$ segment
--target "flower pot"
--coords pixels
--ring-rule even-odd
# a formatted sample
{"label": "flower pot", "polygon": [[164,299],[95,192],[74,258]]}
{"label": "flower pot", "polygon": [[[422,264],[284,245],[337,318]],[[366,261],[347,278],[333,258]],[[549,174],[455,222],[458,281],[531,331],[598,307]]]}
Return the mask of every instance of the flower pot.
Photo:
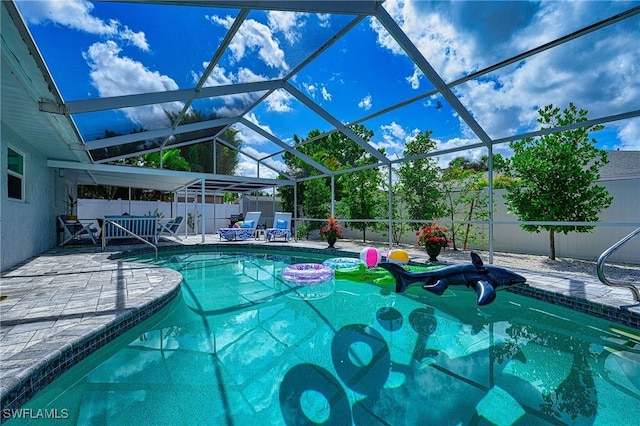
{"label": "flower pot", "polygon": [[437,257],[440,253],[441,251],[441,247],[427,247],[426,250],[429,257],[429,261],[431,262],[435,262],[437,261]]}
{"label": "flower pot", "polygon": [[328,237],[327,239],[328,247],[330,248],[334,248],[334,244],[336,243],[337,239],[337,237]]}

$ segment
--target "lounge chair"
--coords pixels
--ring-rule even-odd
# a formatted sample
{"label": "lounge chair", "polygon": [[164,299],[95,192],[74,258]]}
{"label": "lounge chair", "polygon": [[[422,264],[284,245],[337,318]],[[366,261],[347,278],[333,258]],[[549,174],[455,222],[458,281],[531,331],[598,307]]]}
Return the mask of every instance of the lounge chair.
{"label": "lounge chair", "polygon": [[228,228],[232,228],[236,222],[243,221],[243,214],[241,213],[233,215],[235,214],[230,215]]}
{"label": "lounge chair", "polygon": [[177,234],[178,231],[183,221],[183,216],[178,216],[174,219],[170,219],[166,224],[159,223],[158,228],[158,236],[159,238],[164,232],[180,240],[181,239]]}
{"label": "lounge chair", "polygon": [[[253,237],[255,233],[261,216],[261,212],[248,212],[244,217],[242,224],[237,227],[224,228],[220,228],[218,232],[220,239],[224,239],[228,241],[243,240],[247,240]],[[240,223],[239,221],[236,225]]]}
{"label": "lounge chair", "polygon": [[100,231],[99,229],[95,228],[93,222],[83,224],[79,221],[71,222],[66,221],[66,216],[58,216],[57,218],[60,229],[63,233],[63,238],[61,244],[61,246],[71,241],[78,241],[83,238],[88,236],[92,243],[96,245],[96,240]]}
{"label": "lounge chair", "polygon": [[285,241],[289,241],[291,237],[291,223],[292,213],[288,212],[276,212],[274,215],[274,220],[273,227],[265,230],[265,241],[271,241],[277,237],[284,237]]}

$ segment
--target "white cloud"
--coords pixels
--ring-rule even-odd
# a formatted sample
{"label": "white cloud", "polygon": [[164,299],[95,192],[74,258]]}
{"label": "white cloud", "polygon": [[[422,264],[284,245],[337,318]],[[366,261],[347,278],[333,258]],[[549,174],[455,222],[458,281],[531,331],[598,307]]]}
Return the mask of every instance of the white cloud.
{"label": "white cloud", "polygon": [[620,141],[620,145],[613,148],[617,149],[640,151],[640,118],[635,118],[619,124],[616,124],[611,127],[618,127],[618,134]]}
{"label": "white cloud", "polygon": [[113,20],[107,23],[102,20],[91,15],[94,6],[91,2],[82,0],[56,1],[34,1],[22,0],[18,2],[21,11],[27,22],[34,24],[43,24],[48,21],[62,25],[74,29],[94,34],[107,35],[117,35],[119,23]]}
{"label": "white cloud", "polygon": [[321,88],[322,98],[326,101],[331,101],[332,97],[332,95],[331,95],[325,85]]}
{"label": "white cloud", "polygon": [[302,85],[305,90],[309,95],[311,98],[315,98],[315,95],[317,91],[317,90],[315,86],[316,85],[304,83]]}
{"label": "white cloud", "polygon": [[20,10],[28,23],[35,24],[43,24],[50,22],[88,33],[108,37],[114,37],[131,43],[144,51],[148,51],[149,47],[144,32],[135,32],[126,26],[122,28],[121,24],[116,20],[105,21],[92,15],[94,6],[91,2],[83,0],[48,1],[43,0],[35,1],[22,0],[18,2]]}
{"label": "white cloud", "polygon": [[[441,155],[437,157],[438,165],[439,167],[444,168],[448,166],[449,162],[458,157],[462,156],[473,161],[480,160],[483,155],[487,155],[487,150],[483,148],[476,148],[478,149],[467,150]],[[436,151],[445,150],[458,148],[467,146],[478,142],[477,138],[473,139],[461,138],[454,138],[443,141],[438,139],[432,138],[436,143]]]}
{"label": "white cloud", "polygon": [[227,29],[231,28],[235,20],[236,19],[229,15],[222,17],[215,15],[205,15],[205,18],[213,23],[221,26]]}
{"label": "white cloud", "polygon": [[[272,142],[268,140],[261,135],[257,133],[251,129],[242,124],[238,124],[234,127],[238,130],[240,139],[242,140],[245,145],[255,145],[253,146],[271,144]],[[262,124],[259,121],[257,117],[254,113],[248,113],[244,118],[262,129],[268,133],[273,135],[274,133],[268,125]]]}
{"label": "white cloud", "polygon": [[[570,102],[589,111],[589,118],[595,118],[637,109],[640,96],[640,50],[628,48],[640,37],[640,28],[632,22],[624,21],[613,26],[528,58],[520,62],[454,88],[455,93],[477,121],[492,138],[499,138],[539,128],[537,109],[549,104],[565,109]],[[445,81],[450,81],[497,61],[543,44],[611,14],[611,8],[607,3],[571,2],[511,3],[494,11],[502,16],[478,17],[475,27],[468,24],[473,8],[470,3],[434,3],[429,5],[413,0],[387,0],[383,5]],[[370,20],[371,26],[377,34],[379,45],[396,54],[405,54],[376,20]],[[502,10],[509,7],[524,16],[514,14],[512,20],[503,25],[493,25],[507,13]],[[624,130],[636,125],[620,126],[619,136],[624,146],[636,146]],[[413,89],[420,87],[420,73],[417,69],[413,75],[405,77]],[[471,137],[468,127],[460,120],[462,134]]]}
{"label": "white cloud", "polygon": [[[237,81],[237,77],[231,72],[227,73],[225,68],[218,65],[217,64],[209,75],[204,85],[209,86],[229,85]],[[199,81],[202,75],[202,72],[198,72],[192,71],[192,79],[194,84]],[[209,65],[205,61],[202,65],[204,70]]]}
{"label": "white cloud", "polygon": [[414,138],[418,131],[416,130],[408,131],[395,121],[393,121],[389,124],[380,126],[382,141],[372,141],[371,145],[376,149],[384,148],[386,153],[389,158],[399,158],[402,154],[405,144],[410,140]]}
{"label": "white cloud", "polygon": [[385,136],[391,137],[397,139],[405,139],[407,136],[407,132],[399,125],[394,121],[390,124],[381,126],[381,130],[385,133]]}
{"label": "white cloud", "polygon": [[[393,120],[390,124],[380,126],[382,141],[371,143],[377,149],[384,148],[388,157],[392,159],[405,157],[404,150],[407,143],[413,141],[420,132],[420,129],[415,128],[410,130],[405,128]],[[448,154],[440,155],[436,157],[439,167],[446,168],[450,161],[457,157],[463,156],[472,160],[479,160],[483,155],[487,155],[487,150],[483,148],[479,148],[471,150],[464,150]],[[442,140],[431,137],[436,144],[436,151],[440,151],[458,148],[462,148],[479,142],[478,138],[453,138],[446,140]],[[494,148],[494,152],[509,156],[511,152],[508,145],[499,145]]]}
{"label": "white cloud", "polygon": [[420,78],[424,78],[424,74],[422,72],[418,67],[414,65],[414,71],[412,75],[405,78],[406,81],[411,85],[412,89],[418,89],[420,86]]}
{"label": "white cloud", "polygon": [[[237,157],[239,161],[236,170],[236,174],[240,176],[251,177],[257,177],[258,173],[258,163],[247,156],[241,154]],[[277,177],[278,173],[270,168],[260,164],[260,178],[274,179]],[[255,158],[262,158],[270,154],[258,150],[250,146],[248,147],[243,147],[243,151]],[[281,161],[270,158],[263,161],[267,164],[279,170],[286,170],[285,164]]]}
{"label": "white cloud", "polygon": [[[169,91],[178,89],[178,85],[169,77],[148,69],[141,63],[130,58],[119,56],[121,49],[114,41],[93,43],[83,55],[90,68],[90,76],[92,84],[98,91],[100,97],[109,97],[140,93]],[[173,112],[179,112],[184,105],[180,102],[166,103],[140,107],[127,108],[122,111],[135,123],[147,129],[165,127],[169,124],[164,109]]]}
{"label": "white cloud", "polygon": [[[473,70],[477,66],[470,62],[476,41],[462,31],[443,14],[439,13],[437,8],[421,8],[419,2],[408,0],[386,0],[383,6],[395,20],[424,56],[445,81],[451,81]],[[369,21],[372,29],[376,32],[378,44],[396,54],[405,54],[401,48],[377,20],[373,19]],[[418,80],[415,73],[411,76],[407,76],[407,81],[409,81],[414,89],[418,89]]]}
{"label": "white cloud", "polygon": [[307,93],[314,101],[317,97],[321,97],[325,101],[332,101],[332,95],[324,84],[302,83],[302,86]]}
{"label": "white cloud", "polygon": [[[209,76],[208,76],[204,85],[206,87],[212,86],[231,85],[237,83],[241,83],[263,81],[266,79],[264,76],[257,74],[247,68],[241,67],[237,69],[237,73],[229,72],[223,67],[216,65]],[[247,93],[238,93],[217,98],[224,104],[214,109],[214,113],[218,116],[228,116],[237,115],[241,113],[261,96],[265,92],[251,92]],[[197,73],[193,70],[191,74],[194,84],[200,80],[203,72]],[[207,69],[208,63],[202,63],[203,69]]]}
{"label": "white cloud", "polygon": [[294,98],[287,91],[280,89],[278,89],[271,94],[266,100],[267,110],[275,112],[289,112],[293,109],[291,105]]}
{"label": "white cloud", "polygon": [[330,26],[330,21],[331,15],[329,14],[316,14],[317,17],[319,22],[318,25],[325,28]]}
{"label": "white cloud", "polygon": [[282,33],[289,44],[293,44],[299,40],[301,35],[300,31],[305,26],[306,22],[307,13],[299,12],[275,11],[269,11],[267,14],[268,24],[272,31]]}
{"label": "white cloud", "polygon": [[144,51],[149,51],[149,46],[146,40],[146,36],[144,32],[135,32],[129,29],[129,27],[125,26],[124,30],[120,32],[120,39],[128,41],[139,48]]}
{"label": "white cloud", "polygon": [[358,102],[358,107],[365,110],[370,110],[372,107],[372,96],[369,94],[362,99]]}
{"label": "white cloud", "polygon": [[[289,70],[289,66],[286,62],[284,52],[280,47],[278,41],[269,27],[252,19],[248,19],[243,22],[240,28],[230,43],[229,48],[232,53],[232,60],[237,62],[251,53],[257,52],[259,57],[268,67],[280,70],[283,73]],[[221,18],[217,16],[213,16],[208,18],[214,23],[229,29],[234,20],[230,17]]]}

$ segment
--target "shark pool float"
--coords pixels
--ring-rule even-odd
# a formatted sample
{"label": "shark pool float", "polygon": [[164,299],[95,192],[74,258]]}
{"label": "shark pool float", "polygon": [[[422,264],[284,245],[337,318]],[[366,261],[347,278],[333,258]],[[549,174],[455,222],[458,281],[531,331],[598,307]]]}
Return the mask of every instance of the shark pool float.
{"label": "shark pool float", "polygon": [[396,292],[404,292],[411,284],[420,283],[423,289],[441,296],[450,285],[465,285],[474,289],[477,296],[477,305],[482,306],[491,303],[496,297],[496,288],[500,286],[508,286],[527,282],[525,278],[504,268],[487,265],[484,265],[478,253],[471,252],[472,264],[454,265],[431,271],[419,272],[409,272],[399,265],[387,262],[380,262],[378,266],[388,270],[396,281]]}

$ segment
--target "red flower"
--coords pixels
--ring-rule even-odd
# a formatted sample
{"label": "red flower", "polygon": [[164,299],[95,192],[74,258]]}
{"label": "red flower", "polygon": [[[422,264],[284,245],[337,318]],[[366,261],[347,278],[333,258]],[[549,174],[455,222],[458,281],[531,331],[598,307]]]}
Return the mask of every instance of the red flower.
{"label": "red flower", "polygon": [[338,220],[333,217],[328,217],[325,226],[321,227],[320,234],[323,239],[338,238],[343,236],[342,232],[341,227]]}
{"label": "red flower", "polygon": [[448,247],[449,241],[446,236],[447,228],[439,226],[437,223],[433,222],[424,227],[420,230],[416,231],[416,235],[418,238],[418,245],[427,248],[435,248],[439,247],[441,248]]}

